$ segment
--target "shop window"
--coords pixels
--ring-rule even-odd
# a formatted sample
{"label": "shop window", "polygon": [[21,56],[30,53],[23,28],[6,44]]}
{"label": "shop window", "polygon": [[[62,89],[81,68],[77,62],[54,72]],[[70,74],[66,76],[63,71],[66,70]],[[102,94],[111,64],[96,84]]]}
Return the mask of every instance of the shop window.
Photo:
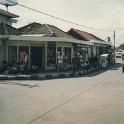
{"label": "shop window", "polygon": [[57,49],[58,54],[59,52],[62,53],[62,49],[63,48],[59,47]]}
{"label": "shop window", "polygon": [[70,64],[71,64],[71,48],[64,48],[64,52],[65,56],[67,59],[67,63]]}
{"label": "shop window", "polygon": [[9,46],[8,49],[8,55],[9,63],[12,63],[13,61],[17,61],[17,47],[15,46]]}
{"label": "shop window", "polygon": [[55,66],[56,62],[56,47],[48,47],[47,50],[47,66],[51,66],[49,67]]}
{"label": "shop window", "polygon": [[19,60],[20,62],[24,62],[24,59],[26,54],[29,55],[29,47],[27,46],[19,46]]}

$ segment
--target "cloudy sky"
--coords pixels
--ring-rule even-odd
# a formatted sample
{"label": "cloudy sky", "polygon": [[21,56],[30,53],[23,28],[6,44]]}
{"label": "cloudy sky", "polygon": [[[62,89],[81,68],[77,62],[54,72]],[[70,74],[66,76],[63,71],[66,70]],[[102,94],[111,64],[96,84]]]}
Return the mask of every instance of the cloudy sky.
{"label": "cloudy sky", "polygon": [[[12,25],[17,28],[18,28],[33,22],[37,22],[43,24],[50,24],[55,26],[59,28],[64,31],[68,31],[71,28],[73,28],[88,32],[93,34],[103,39],[104,41],[109,35],[111,38],[112,44],[113,42],[113,38],[114,30],[116,37],[115,39],[117,47],[119,44],[124,42],[124,16],[124,0],[33,0],[35,1],[27,0],[18,0],[19,5],[20,4],[31,8],[42,12],[62,19],[76,23],[83,26],[80,26],[79,26],[65,22],[56,19],[37,12],[30,10],[18,5],[11,7],[9,7],[9,12],[11,12],[20,16],[18,19],[19,20],[16,24]],[[82,27],[84,26],[94,28],[95,29],[105,30],[104,31],[94,30],[88,28]],[[6,10],[6,8],[2,5],[0,5],[0,8]]]}

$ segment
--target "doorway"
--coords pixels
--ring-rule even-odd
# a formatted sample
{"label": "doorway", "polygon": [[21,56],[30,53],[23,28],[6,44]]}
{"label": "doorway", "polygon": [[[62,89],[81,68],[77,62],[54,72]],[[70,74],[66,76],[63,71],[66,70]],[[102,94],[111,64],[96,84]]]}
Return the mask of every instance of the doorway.
{"label": "doorway", "polygon": [[32,48],[31,46],[31,66],[34,65],[36,65],[38,68],[43,69],[44,69],[44,48],[42,47],[33,46]]}

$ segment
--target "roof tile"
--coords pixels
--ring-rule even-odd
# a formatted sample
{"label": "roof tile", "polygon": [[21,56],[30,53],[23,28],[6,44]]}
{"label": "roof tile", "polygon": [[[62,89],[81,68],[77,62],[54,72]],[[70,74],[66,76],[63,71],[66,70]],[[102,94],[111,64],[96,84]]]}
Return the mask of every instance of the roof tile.
{"label": "roof tile", "polygon": [[[46,37],[62,37],[73,38],[73,37],[69,35],[65,32],[58,28],[52,25],[46,24],[41,25],[39,26],[35,26],[37,25],[32,26],[33,24],[32,22],[31,24],[27,25],[27,27],[26,26],[25,26],[21,28],[18,29],[21,31],[20,29],[23,29],[23,34],[45,34]],[[27,28],[29,25],[31,26],[29,27],[35,27],[30,29],[32,30],[27,30]]]}
{"label": "roof tile", "polygon": [[[103,41],[103,40],[96,36],[90,33],[79,30],[71,28],[67,33],[73,36],[78,39],[89,41],[92,40],[98,40]],[[75,33],[76,35],[77,33],[78,37],[75,37]]]}

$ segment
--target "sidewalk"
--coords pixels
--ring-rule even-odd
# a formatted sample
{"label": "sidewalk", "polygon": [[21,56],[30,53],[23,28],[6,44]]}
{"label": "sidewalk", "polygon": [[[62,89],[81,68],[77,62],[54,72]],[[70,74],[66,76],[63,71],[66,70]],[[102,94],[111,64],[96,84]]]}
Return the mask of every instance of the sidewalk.
{"label": "sidewalk", "polygon": [[57,72],[59,73],[55,72],[48,72],[42,73],[44,72],[40,73],[36,73],[27,75],[17,74],[6,74],[8,75],[1,74],[0,76],[0,80],[43,80],[54,79],[65,78],[76,77],[84,75],[92,72],[97,71],[100,69],[98,68],[92,68],[88,70],[77,71],[79,72],[73,73],[72,70],[65,72]]}

